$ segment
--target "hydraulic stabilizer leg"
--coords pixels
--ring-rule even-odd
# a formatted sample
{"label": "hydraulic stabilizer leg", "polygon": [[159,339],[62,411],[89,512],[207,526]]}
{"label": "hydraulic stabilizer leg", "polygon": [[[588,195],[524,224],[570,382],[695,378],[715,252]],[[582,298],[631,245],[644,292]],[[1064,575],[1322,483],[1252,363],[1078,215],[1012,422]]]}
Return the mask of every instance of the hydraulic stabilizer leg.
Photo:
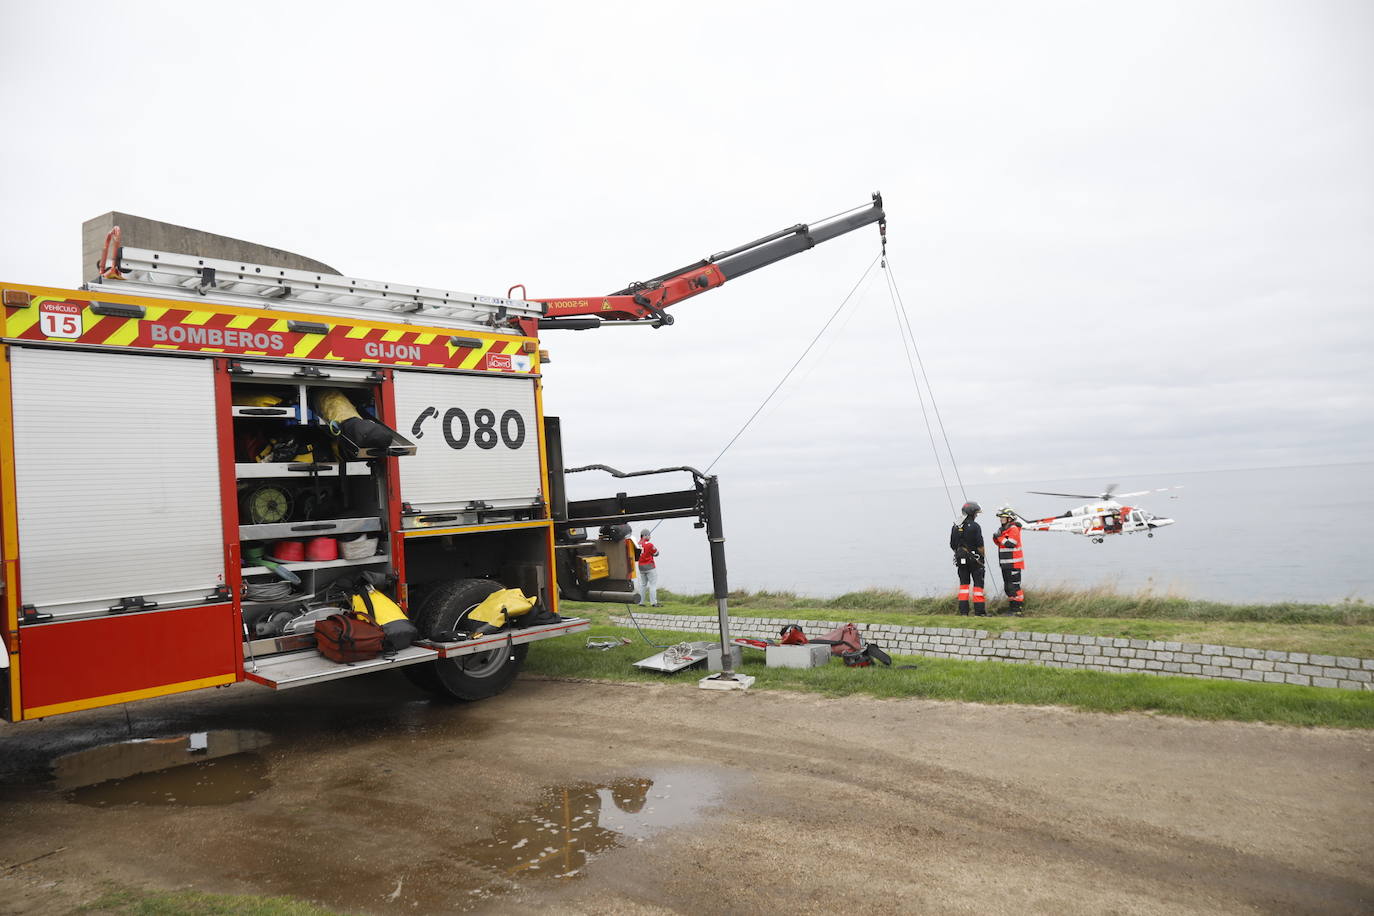
{"label": "hydraulic stabilizer leg", "polygon": [[705,481],[706,521],[713,581],[713,592],[717,606],[720,635],[722,672],[702,679],[698,686],[708,689],[747,689],[754,681],[755,677],[734,673],[728,611],[728,585],[718,480],[715,476],[708,476]]}

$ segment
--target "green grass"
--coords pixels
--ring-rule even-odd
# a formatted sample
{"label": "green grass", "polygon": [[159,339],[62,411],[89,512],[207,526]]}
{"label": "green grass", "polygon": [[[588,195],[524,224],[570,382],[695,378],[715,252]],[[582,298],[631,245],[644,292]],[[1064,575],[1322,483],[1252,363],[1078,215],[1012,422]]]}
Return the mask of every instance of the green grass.
{"label": "green grass", "polygon": [[[787,689],[837,696],[860,694],[883,698],[915,697],[997,704],[1059,705],[1098,712],[1153,712],[1190,718],[1349,728],[1374,728],[1374,693],[1331,689],[1070,670],[1015,664],[897,656],[893,668],[848,668],[836,661],[820,669],[771,669],[764,666],[762,652],[745,649],[743,671],[758,678],[753,689]],[[635,643],[608,650],[590,650],[578,636],[535,643],[525,665],[528,672],[549,677],[624,682],[671,683],[693,689],[701,673],[692,671],[668,675],[634,669],[633,663],[658,651],[645,644],[634,630],[602,624],[591,627],[590,637],[629,636]],[[645,635],[656,644],[672,644],[683,640],[687,633],[645,630]],[[897,669],[902,664],[916,664],[915,670]]]}
{"label": "green grass", "polygon": [[[1352,598],[1335,604],[1309,604],[1290,602],[1267,604],[1229,604],[1196,600],[1146,591],[1126,595],[1109,588],[1074,590],[1064,588],[1028,589],[1027,617],[1126,618],[1237,622],[1242,621],[1299,624],[1374,625],[1374,605]],[[953,596],[915,597],[895,589],[864,589],[829,599],[810,598],[790,592],[732,592],[729,597],[730,606],[741,609],[764,610],[816,609],[890,611],[921,615],[945,615],[953,612]],[[660,589],[660,600],[666,604],[714,609],[715,601],[709,594],[680,595]],[[994,607],[1005,607],[1005,599],[998,598],[990,603]]]}
{"label": "green grass", "polygon": [[128,888],[112,888],[93,901],[80,907],[76,912],[93,913],[128,914],[132,916],[336,916],[336,912],[287,897],[271,897],[210,894],[193,891],[153,891]]}
{"label": "green grass", "polygon": [[[775,592],[736,593],[728,600],[732,617],[774,617],[802,623],[813,620],[933,627],[965,627],[998,631],[1049,632],[1221,645],[1366,658],[1374,657],[1374,608],[1356,601],[1332,605],[1234,605],[1155,598],[1149,595],[1126,596],[1104,591],[1031,593],[1030,613],[1020,617],[993,617],[986,620],[955,616],[952,599],[916,598],[891,590],[865,590],[826,600]],[[716,602],[707,595],[683,596],[661,591],[662,612],[714,616]],[[565,603],[572,612],[606,621],[608,612],[624,613],[621,605]],[[988,605],[993,612],[1006,609],[1004,599]]]}

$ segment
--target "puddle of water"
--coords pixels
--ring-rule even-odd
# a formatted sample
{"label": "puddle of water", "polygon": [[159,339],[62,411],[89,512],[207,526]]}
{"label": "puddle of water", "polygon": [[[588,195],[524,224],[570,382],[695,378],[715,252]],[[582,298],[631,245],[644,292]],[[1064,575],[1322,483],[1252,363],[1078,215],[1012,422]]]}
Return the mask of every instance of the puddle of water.
{"label": "puddle of water", "polygon": [[132,805],[199,806],[225,805],[249,799],[270,786],[268,762],[257,753],[241,753],[214,760],[207,760],[156,772],[142,773],[69,790],[65,797],[69,802],[94,807],[107,807]]}
{"label": "puddle of water", "polygon": [[52,763],[57,790],[69,792],[68,799],[83,804],[223,804],[249,797],[267,786],[266,762],[251,752],[266,746],[271,740],[267,733],[248,730],[218,730],[164,738],[139,739],[97,746],[59,757]]}
{"label": "puddle of water", "polygon": [[689,825],[701,819],[705,809],[720,802],[723,788],[721,774],[702,770],[680,770],[658,774],[656,778],[628,777],[600,784],[578,783],[545,789],[534,811],[501,822],[490,838],[457,849],[459,856],[493,878],[467,890],[474,897],[488,897],[532,880],[567,880],[582,877],[589,862],[602,853],[639,842],[665,830]]}

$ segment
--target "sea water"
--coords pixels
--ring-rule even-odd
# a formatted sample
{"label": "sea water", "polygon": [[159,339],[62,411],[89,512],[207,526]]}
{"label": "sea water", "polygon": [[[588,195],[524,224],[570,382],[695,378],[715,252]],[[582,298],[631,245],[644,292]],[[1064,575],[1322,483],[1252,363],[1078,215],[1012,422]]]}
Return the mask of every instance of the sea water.
{"label": "sea water", "polygon": [[[1031,602],[1037,587],[1114,588],[1123,594],[1143,591],[1233,603],[1336,602],[1345,599],[1374,600],[1370,574],[1374,537],[1368,520],[1374,511],[1373,463],[1324,466],[1134,475],[1120,480],[1120,492],[1169,488],[1119,501],[1177,521],[1149,538],[1143,533],[1109,536],[1099,545],[1087,537],[1061,532],[1026,532],[1024,586]],[[917,596],[952,594],[958,584],[948,546],[949,528],[964,497],[957,488],[883,488],[879,482],[850,480],[829,488],[788,485],[788,480],[736,481],[722,473],[723,516],[730,587],[789,591],[824,598],[870,587],[897,588]],[[1063,479],[967,484],[964,492],[984,507],[980,520],[991,557],[996,508],[1007,501],[1026,518],[1054,516],[1089,500],[1031,495],[1030,489],[1089,494],[1105,490],[1106,480]],[[705,535],[684,520],[671,520],[656,530],[661,587],[686,594],[711,591],[711,576]],[[998,579],[990,569],[988,591],[997,594]]]}

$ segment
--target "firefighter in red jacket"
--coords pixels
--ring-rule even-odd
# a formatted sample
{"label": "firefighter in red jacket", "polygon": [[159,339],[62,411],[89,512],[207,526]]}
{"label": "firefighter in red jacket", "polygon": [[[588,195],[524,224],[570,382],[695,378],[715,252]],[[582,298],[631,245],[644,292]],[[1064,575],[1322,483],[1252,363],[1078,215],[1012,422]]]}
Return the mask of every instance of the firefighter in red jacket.
{"label": "firefighter in red jacket", "polygon": [[997,516],[1001,521],[1001,526],[992,538],[998,549],[998,557],[1006,595],[1009,601],[1009,614],[1020,615],[1024,606],[1024,594],[1021,583],[1024,566],[1023,549],[1022,545],[1023,533],[1017,514],[1009,507],[1004,507],[997,512]]}

